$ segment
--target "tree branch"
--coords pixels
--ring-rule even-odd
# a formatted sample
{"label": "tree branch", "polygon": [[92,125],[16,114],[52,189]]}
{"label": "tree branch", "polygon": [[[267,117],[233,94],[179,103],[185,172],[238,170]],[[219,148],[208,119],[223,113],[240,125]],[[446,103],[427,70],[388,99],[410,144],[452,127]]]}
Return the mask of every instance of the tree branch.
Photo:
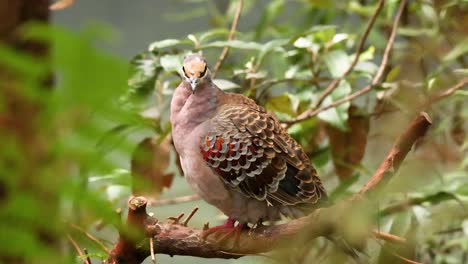
{"label": "tree branch", "polygon": [[456,198],[458,197],[454,195],[443,191],[423,197],[418,197],[410,198],[406,200],[392,204],[389,206],[381,210],[379,214],[381,216],[385,216],[404,211],[413,206],[421,205],[425,203],[429,203],[433,205],[446,201],[455,200],[459,202],[462,206],[464,204]]}
{"label": "tree branch", "polygon": [[416,141],[420,138],[424,136],[432,123],[432,122],[427,113],[423,112],[416,118],[412,121],[408,129],[397,139],[390,152],[377,170],[364,187],[359,191],[360,195],[379,188],[379,186],[387,182],[399,168],[402,162]]}
{"label": "tree branch", "polygon": [[407,1],[405,0],[401,0],[395,18],[390,36],[386,46],[384,52],[381,63],[378,69],[376,74],[370,83],[366,86],[360,90],[331,103],[328,105],[318,108],[312,108],[302,113],[293,120],[283,121],[283,123],[290,125],[310,118],[320,113],[321,112],[337,106],[349,101],[351,101],[367,93],[373,89],[376,85],[380,83],[389,60],[390,55],[395,39],[400,19]]}
{"label": "tree branch", "polygon": [[458,90],[468,85],[468,78],[464,78],[451,87],[445,90],[435,94],[432,96],[425,102],[421,105],[420,109],[423,109],[442,99],[451,95],[457,91]]}
{"label": "tree branch", "polygon": [[68,239],[73,246],[77,252],[78,256],[82,259],[84,264],[93,264],[88,260],[87,255],[87,254],[83,252],[77,242],[68,234],[66,234],[67,239]]}
{"label": "tree branch", "polygon": [[375,236],[377,238],[388,241],[396,243],[405,243],[406,241],[406,239],[398,236],[380,231],[378,231],[374,230],[373,233]]}
{"label": "tree branch", "polygon": [[341,77],[336,79],[331,82],[320,96],[315,105],[313,109],[318,109],[324,100],[338,85],[346,76],[350,74],[356,65],[358,61],[363,48],[369,34],[374,24],[384,5],[385,0],[380,0],[377,4],[377,6],[367,25],[365,30],[357,46],[355,56],[352,62],[344,72]]}
{"label": "tree branch", "polygon": [[[154,245],[153,249],[156,254],[182,255],[209,258],[234,258],[266,252],[291,244],[291,240],[300,245],[320,236],[342,235],[343,218],[354,210],[361,199],[355,199],[365,196],[371,191],[377,188],[382,188],[388,180],[394,175],[413,144],[419,139],[424,136],[431,122],[427,114],[423,113],[413,120],[405,132],[400,136],[382,164],[361,191],[349,200],[343,201],[327,208],[319,208],[307,216],[293,220],[285,224],[266,226],[261,226],[250,231],[240,233],[240,245],[234,245],[234,241],[229,240],[224,243],[210,237],[203,239],[203,230],[187,227],[187,220],[183,221],[179,218],[174,218],[169,222],[160,222],[146,213],[147,200],[143,197],[135,197],[129,201],[129,209],[127,223],[140,231],[140,236],[132,239],[122,231],[120,237],[106,263],[141,263],[150,253],[148,237],[152,237]],[[402,239],[386,234],[374,231],[374,235],[378,238],[397,241],[401,244]]]}
{"label": "tree branch", "polygon": [[156,199],[150,199],[148,202],[149,205],[154,206],[162,206],[171,205],[189,202],[199,200],[202,198],[196,194],[191,194],[193,195],[189,195],[183,196],[167,199],[160,200]]}
{"label": "tree branch", "polygon": [[[238,0],[238,4],[234,18],[232,24],[228,37],[228,41],[234,40],[234,36],[237,26],[241,13],[243,5],[243,0]],[[221,67],[223,63],[229,52],[229,46],[225,46],[223,49],[221,54],[212,71],[212,77],[214,80],[218,71]]]}

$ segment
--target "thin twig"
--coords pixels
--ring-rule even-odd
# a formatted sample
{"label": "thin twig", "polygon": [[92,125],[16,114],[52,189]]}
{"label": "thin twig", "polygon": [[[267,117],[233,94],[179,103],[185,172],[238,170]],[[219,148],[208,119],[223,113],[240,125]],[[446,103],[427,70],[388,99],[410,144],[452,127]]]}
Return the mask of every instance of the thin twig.
{"label": "thin twig", "polygon": [[[241,13],[243,5],[243,0],[238,0],[238,4],[234,18],[232,24],[228,37],[228,41],[234,40],[234,36],[237,26]],[[221,54],[212,71],[212,78],[215,79],[216,75],[216,74],[222,65],[229,52],[229,46],[225,46],[223,49]]]}
{"label": "thin twig", "polygon": [[367,25],[363,34],[357,46],[355,56],[353,60],[346,70],[345,70],[340,78],[333,80],[319,97],[314,107],[315,110],[322,104],[324,100],[338,85],[346,76],[350,74],[356,65],[358,61],[363,48],[369,34],[374,24],[384,5],[385,0],[380,0],[377,4],[377,6]]}
{"label": "thin twig", "polygon": [[85,247],[83,250],[85,254],[86,258],[86,261],[91,264],[92,262],[91,263],[91,258],[89,256],[88,251]]}
{"label": "thin twig", "polygon": [[406,242],[406,239],[395,235],[380,231],[376,230],[373,230],[373,233],[375,237],[389,242],[398,243],[402,243]]}
{"label": "thin twig", "polygon": [[316,76],[318,77],[313,77],[308,79],[290,78],[268,80],[266,80],[258,84],[258,88],[261,88],[260,94],[257,97],[259,101],[271,87],[278,84],[290,82],[296,82],[313,83],[317,83],[321,82],[330,81],[334,79],[327,77]]}
{"label": "thin twig", "polygon": [[68,234],[66,234],[67,239],[69,240],[77,252],[79,256],[79,257],[83,259],[84,264],[91,264],[91,262],[88,262],[88,261],[85,254],[81,249],[75,240]]}
{"label": "thin twig", "polygon": [[176,217],[168,217],[168,219],[173,221],[174,224],[179,224],[180,222],[180,221],[185,214],[186,213],[182,212]]}
{"label": "thin twig", "polygon": [[[427,202],[433,204],[437,204],[449,200],[456,200],[456,197],[448,194],[444,192],[440,192],[424,197],[418,197],[410,198],[406,200],[393,204],[387,207],[380,211],[379,216],[385,216],[396,213],[401,212],[413,206],[421,205]],[[462,206],[464,204],[460,202]]]}
{"label": "thin twig", "polygon": [[394,249],[390,249],[392,248],[387,244],[387,248],[383,243],[379,243],[377,240],[377,242],[382,248],[382,249],[386,251],[395,257],[401,259],[403,262],[411,264],[422,264],[424,263],[417,262],[402,256],[400,254],[396,253]]}
{"label": "thin twig", "polygon": [[440,231],[435,232],[435,234],[439,235],[448,234],[459,232],[463,232],[463,228],[461,227],[454,227],[456,228],[452,228]]}
{"label": "thin twig", "polygon": [[423,264],[423,263],[412,260],[404,257],[394,252],[391,252],[393,255],[405,262],[411,264]]}
{"label": "thin twig", "polygon": [[453,86],[445,90],[430,97],[427,101],[422,104],[421,108],[423,109],[432,104],[442,99],[451,95],[458,90],[468,85],[468,78],[464,78],[458,82]]}
{"label": "thin twig", "polygon": [[390,36],[386,46],[384,52],[381,63],[376,74],[370,83],[362,89],[356,92],[344,97],[325,106],[315,109],[312,108],[304,112],[294,119],[287,121],[283,121],[283,123],[288,124],[292,124],[311,118],[319,113],[342,104],[350,101],[367,93],[373,89],[376,85],[380,83],[381,79],[386,68],[395,39],[400,19],[407,1],[405,0],[401,0],[400,4],[397,11]]}
{"label": "thin twig", "polygon": [[288,82],[299,82],[312,83],[330,81],[334,79],[327,77],[323,77],[319,76],[321,77],[314,77],[311,79],[288,78],[280,79],[266,80],[259,84],[258,85],[259,88],[267,89],[277,84]]}
{"label": "thin twig", "polygon": [[153,264],[156,264],[156,259],[154,251],[154,246],[153,237],[151,237],[150,240],[150,249],[151,259]]}
{"label": "thin twig", "polygon": [[169,199],[159,200],[153,199],[148,202],[148,204],[155,207],[160,206],[172,205],[177,204],[189,202],[198,200],[202,199],[198,195],[194,194],[195,195],[190,195],[173,198]]}
{"label": "thin twig", "polygon": [[195,207],[187,217],[184,221],[182,225],[185,226],[189,225],[188,224],[188,223],[194,215],[198,210],[200,208],[196,207]]}
{"label": "thin twig", "polygon": [[109,250],[102,242],[82,228],[72,223],[70,223],[69,226],[79,231],[87,236],[90,240],[94,242],[102,248],[105,253],[109,254]]}

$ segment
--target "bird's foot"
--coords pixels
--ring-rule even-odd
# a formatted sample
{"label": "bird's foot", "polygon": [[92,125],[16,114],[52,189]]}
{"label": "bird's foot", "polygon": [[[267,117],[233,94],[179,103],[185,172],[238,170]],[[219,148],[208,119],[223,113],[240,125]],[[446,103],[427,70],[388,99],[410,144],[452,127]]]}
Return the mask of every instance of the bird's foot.
{"label": "bird's foot", "polygon": [[[224,243],[229,239],[232,237],[234,238],[234,245],[235,247],[239,246],[240,236],[242,231],[248,229],[248,226],[245,224],[240,224],[235,225],[236,220],[232,219],[233,218],[228,218],[224,224],[222,225],[209,228],[203,231],[202,238],[205,239],[209,236],[211,235],[218,234],[216,238],[218,243]],[[219,235],[223,235],[220,238]]]}
{"label": "bird's foot", "polygon": [[248,234],[251,235],[255,230],[264,226],[262,219],[259,219],[249,230]]}

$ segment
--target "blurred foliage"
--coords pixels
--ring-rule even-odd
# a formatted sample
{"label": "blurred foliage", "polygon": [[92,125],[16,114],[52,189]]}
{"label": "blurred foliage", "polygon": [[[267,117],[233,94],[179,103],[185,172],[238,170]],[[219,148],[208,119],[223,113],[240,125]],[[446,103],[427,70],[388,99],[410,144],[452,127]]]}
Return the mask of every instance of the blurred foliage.
{"label": "blurred foliage", "polygon": [[[51,45],[51,60],[40,60],[18,52],[5,45],[0,45],[0,64],[14,73],[18,82],[18,93],[42,105],[39,127],[48,133],[47,144],[52,151],[53,162],[35,176],[34,184],[39,184],[59,198],[59,216],[49,218],[47,201],[39,200],[34,192],[24,192],[17,179],[15,170],[1,172],[1,182],[6,184],[10,196],[2,205],[0,217],[0,256],[24,256],[32,262],[40,262],[42,255],[47,255],[48,263],[79,262],[73,249],[69,248],[58,254],[44,244],[38,235],[31,231],[39,225],[48,227],[49,232],[69,233],[96,258],[106,258],[104,250],[68,224],[74,223],[101,237],[109,237],[108,230],[97,232],[94,225],[99,221],[119,227],[120,219],[113,209],[124,206],[131,192],[132,172],[128,165],[132,159],[137,164],[138,186],[153,187],[157,198],[164,187],[177,188],[172,182],[172,176],[178,173],[176,155],[170,145],[169,105],[172,93],[180,81],[181,62],[185,54],[201,51],[213,66],[222,48],[228,46],[232,50],[214,82],[223,90],[241,93],[252,98],[283,120],[291,120],[314,105],[329,82],[342,75],[354,57],[355,47],[378,1],[273,0],[260,7],[256,1],[246,1],[234,41],[226,41],[229,25],[233,18],[237,1],[230,1],[224,10],[211,1],[192,1],[198,7],[176,15],[166,14],[166,18],[189,20],[204,15],[213,26],[203,32],[193,32],[178,39],[158,39],[148,45],[148,49],[135,56],[130,65],[95,46],[107,35],[106,41],[113,41],[109,29],[96,25],[75,33],[54,26],[30,25],[23,29],[28,37],[45,41]],[[355,100],[325,111],[315,117],[293,125],[288,129],[310,156],[333,200],[342,199],[357,191],[370,176],[406,123],[420,110],[418,106],[434,94],[448,88],[459,79],[468,76],[468,2],[464,0],[410,1],[405,10],[384,82],[369,93]],[[466,88],[426,109],[434,121],[434,126],[427,137],[407,159],[400,172],[376,206],[373,220],[382,230],[408,238],[412,260],[434,263],[463,263],[468,261],[468,180],[467,93]],[[327,105],[364,87],[376,73],[399,1],[390,0],[386,4],[373,29],[354,69],[324,101],[322,105]],[[334,257],[324,257],[331,249],[320,241],[289,262],[302,263],[319,258],[327,263],[333,263]],[[366,251],[372,263],[395,263],[387,256],[398,249],[370,242]],[[19,147],[7,138],[2,138],[2,161],[23,159]],[[50,70],[56,75],[53,90],[41,88]],[[389,213],[378,214],[379,210],[408,201],[415,201]],[[245,28],[243,18],[254,17],[256,25]],[[150,153],[151,159],[137,157],[142,152]],[[156,161],[164,162],[165,166],[151,166]],[[178,194],[189,194],[187,190],[179,190]],[[145,186],[145,177],[151,178]]]}

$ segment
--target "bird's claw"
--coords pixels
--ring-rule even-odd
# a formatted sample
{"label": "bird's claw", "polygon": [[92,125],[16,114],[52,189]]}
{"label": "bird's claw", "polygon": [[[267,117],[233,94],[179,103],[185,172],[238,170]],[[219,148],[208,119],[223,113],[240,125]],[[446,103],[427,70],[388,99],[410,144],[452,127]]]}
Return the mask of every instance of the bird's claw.
{"label": "bird's claw", "polygon": [[240,243],[240,236],[242,232],[242,231],[246,229],[247,225],[243,224],[241,224],[235,225],[235,220],[229,218],[224,225],[217,226],[210,228],[209,229],[207,224],[206,224],[202,234],[202,240],[206,240],[208,236],[218,233],[222,234],[221,238],[216,238],[216,241],[221,244],[226,242],[232,237],[234,237],[234,247],[238,247]]}

